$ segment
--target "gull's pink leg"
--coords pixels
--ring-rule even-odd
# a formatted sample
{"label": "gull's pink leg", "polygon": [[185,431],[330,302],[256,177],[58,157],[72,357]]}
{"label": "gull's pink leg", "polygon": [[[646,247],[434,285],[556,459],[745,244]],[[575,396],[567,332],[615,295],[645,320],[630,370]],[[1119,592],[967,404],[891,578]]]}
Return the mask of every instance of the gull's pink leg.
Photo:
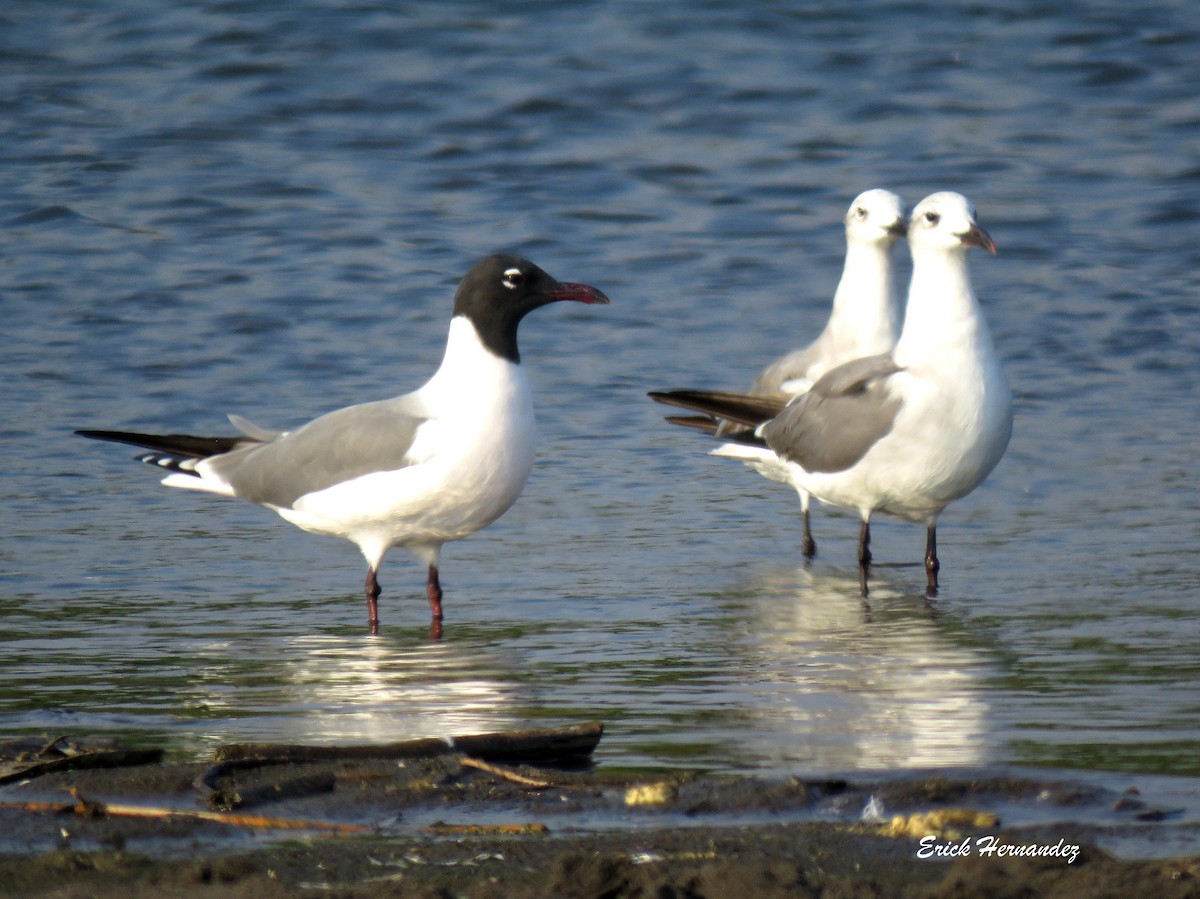
{"label": "gull's pink leg", "polygon": [[442,621],[443,617],[442,604],[443,591],[440,585],[438,570],[437,566],[431,564],[428,569],[427,588],[427,596],[432,614],[431,635],[432,639],[440,639],[442,635]]}

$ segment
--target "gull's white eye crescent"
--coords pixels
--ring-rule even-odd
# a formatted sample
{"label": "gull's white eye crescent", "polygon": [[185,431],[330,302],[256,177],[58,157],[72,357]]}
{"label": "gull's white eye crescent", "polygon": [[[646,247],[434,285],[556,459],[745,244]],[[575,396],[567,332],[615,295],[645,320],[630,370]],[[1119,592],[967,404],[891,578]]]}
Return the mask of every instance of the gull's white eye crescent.
{"label": "gull's white eye crescent", "polygon": [[522,285],[525,281],[525,274],[518,268],[508,268],[503,274],[502,282],[507,289],[514,289]]}

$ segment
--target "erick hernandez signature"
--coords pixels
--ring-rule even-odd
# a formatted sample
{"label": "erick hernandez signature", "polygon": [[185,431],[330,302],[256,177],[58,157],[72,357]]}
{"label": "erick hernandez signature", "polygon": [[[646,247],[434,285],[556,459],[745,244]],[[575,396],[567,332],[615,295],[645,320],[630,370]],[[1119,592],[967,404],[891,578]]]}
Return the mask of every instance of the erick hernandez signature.
{"label": "erick hernandez signature", "polygon": [[1080,847],[1061,839],[1056,843],[1002,843],[998,837],[990,835],[975,837],[966,837],[956,842],[942,840],[930,834],[920,839],[917,858],[955,858],[966,857],[976,854],[982,857],[1053,857],[1064,858],[1069,865],[1079,856]]}

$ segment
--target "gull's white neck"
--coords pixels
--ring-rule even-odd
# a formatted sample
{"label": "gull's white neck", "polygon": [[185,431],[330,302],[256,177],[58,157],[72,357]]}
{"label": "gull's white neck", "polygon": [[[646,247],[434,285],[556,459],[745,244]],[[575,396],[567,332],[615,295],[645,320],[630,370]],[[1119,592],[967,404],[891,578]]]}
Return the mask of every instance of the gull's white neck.
{"label": "gull's white neck", "polygon": [[894,350],[895,362],[902,367],[926,365],[942,360],[956,366],[965,355],[985,364],[995,355],[992,341],[971,285],[967,261],[967,249],[963,247],[948,251],[933,249],[913,249],[913,270],[902,332]]}
{"label": "gull's white neck", "polygon": [[842,276],[834,296],[827,332],[836,345],[847,347],[849,358],[886,352],[894,346],[899,330],[893,271],[890,259],[890,247],[886,242],[851,240],[848,244]]}
{"label": "gull's white neck", "polygon": [[528,389],[524,372],[520,364],[500,357],[484,346],[472,322],[464,316],[455,316],[451,321],[443,360],[439,368],[419,392],[422,399],[428,402],[453,402],[461,406],[489,405],[497,401],[509,401],[516,395],[528,395]]}

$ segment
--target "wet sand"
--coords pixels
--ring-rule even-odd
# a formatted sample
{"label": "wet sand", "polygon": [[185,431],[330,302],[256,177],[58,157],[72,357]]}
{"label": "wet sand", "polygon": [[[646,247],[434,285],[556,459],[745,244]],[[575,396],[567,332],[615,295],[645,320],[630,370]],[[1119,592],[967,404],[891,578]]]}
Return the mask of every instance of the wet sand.
{"label": "wet sand", "polygon": [[[1096,802],[1129,818],[1122,826],[1154,829],[1176,813],[1128,795],[1102,795],[1080,783],[1011,777],[922,776],[872,782],[729,777],[687,772],[604,772],[575,760],[528,764],[508,758],[486,760],[435,740],[433,755],[308,759],[247,753],[217,762],[156,761],[106,748],[110,755],[46,757],[29,748],[12,752],[0,801],[0,894],[7,896],[101,897],[184,896],[274,897],[299,895],[521,897],[724,896],[1153,896],[1159,899],[1200,895],[1200,858],[1118,859],[1096,847],[1114,825],[1056,824],[1010,829],[992,810],[1030,804],[1070,807]],[[1034,847],[1039,857],[1001,857],[1002,847]],[[862,811],[874,799],[884,813],[864,821]]]}

